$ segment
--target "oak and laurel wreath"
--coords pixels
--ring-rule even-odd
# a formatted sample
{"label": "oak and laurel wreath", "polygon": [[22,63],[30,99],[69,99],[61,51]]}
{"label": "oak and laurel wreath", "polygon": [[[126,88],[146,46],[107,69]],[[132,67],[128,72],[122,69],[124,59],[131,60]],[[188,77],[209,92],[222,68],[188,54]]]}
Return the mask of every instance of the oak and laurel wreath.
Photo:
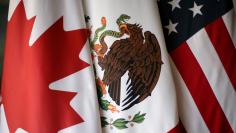
{"label": "oak and laurel wreath", "polygon": [[146,119],[144,118],[146,114],[144,113],[145,114],[140,114],[140,112],[138,112],[138,113],[133,116],[134,117],[130,116],[129,117],[128,119],[123,118],[119,118],[113,121],[113,119],[109,120],[111,121],[109,123],[106,117],[101,117],[101,121],[102,127],[105,127],[110,126],[111,130],[114,126],[115,127],[118,129],[123,129],[128,128],[128,125],[129,123],[132,128],[134,125],[134,123],[141,123]]}
{"label": "oak and laurel wreath", "polygon": [[[110,119],[110,122],[109,122],[107,117],[103,116],[101,118],[101,124],[103,128],[109,126],[112,130],[114,126],[115,128],[119,129],[123,129],[128,128],[128,123],[132,128],[134,125],[134,123],[138,124],[142,123],[145,119],[145,117],[146,113],[140,114],[142,112],[139,112],[136,114],[132,117],[133,116],[128,116],[128,119],[122,118],[118,118],[114,120],[112,119]],[[109,110],[109,105],[111,105],[109,101],[102,98],[103,96],[102,90],[101,86],[97,85],[98,98],[99,102],[100,108],[105,111]]]}
{"label": "oak and laurel wreath", "polygon": [[[132,116],[130,114],[127,119],[123,118],[119,118],[115,119],[116,120],[110,119],[108,122],[108,118],[104,116],[101,117],[101,124],[103,128],[108,126],[112,129],[114,127],[121,130],[121,129],[125,129],[129,127],[127,126],[130,125],[130,127],[133,127],[135,123],[138,124],[142,123],[145,119],[145,117],[146,113],[141,114],[141,112],[139,112]],[[102,86],[99,83],[99,77],[96,76],[97,89],[97,93],[99,105],[102,110],[106,111],[110,110],[113,114],[116,110],[116,112],[120,112],[116,109],[115,105],[112,105],[111,102],[106,99],[102,96],[104,95]],[[104,30],[105,30],[106,26],[106,23],[102,22],[102,26],[96,29],[95,32],[94,37],[90,41],[90,45],[93,51],[96,41],[99,39],[99,35],[98,34]],[[105,31],[102,33],[104,37],[107,34],[113,34],[109,36],[115,35],[112,37],[119,38],[120,36],[119,32],[109,30],[109,32],[107,31]],[[126,18],[121,15],[122,16],[118,18],[116,22],[118,24],[125,21]],[[126,14],[125,16],[127,16]],[[102,21],[104,21],[103,19]],[[104,20],[104,17],[103,18]]]}

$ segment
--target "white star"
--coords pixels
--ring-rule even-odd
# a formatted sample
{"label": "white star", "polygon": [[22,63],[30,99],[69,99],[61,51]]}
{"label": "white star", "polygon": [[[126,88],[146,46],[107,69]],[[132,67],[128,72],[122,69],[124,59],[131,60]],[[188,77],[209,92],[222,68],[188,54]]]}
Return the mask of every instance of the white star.
{"label": "white star", "polygon": [[171,19],[170,21],[169,19],[169,24],[166,26],[164,27],[168,29],[168,35],[169,35],[173,32],[178,33],[176,29],[176,25],[177,27],[178,23],[172,23]]}
{"label": "white star", "polygon": [[194,1],[194,6],[191,8],[188,9],[193,12],[193,19],[197,14],[202,15],[201,8],[204,6],[202,5],[197,5]]}
{"label": "white star", "polygon": [[168,4],[170,4],[172,7],[172,11],[176,8],[181,8],[179,4],[180,2],[180,0],[171,0],[173,1],[169,1]]}

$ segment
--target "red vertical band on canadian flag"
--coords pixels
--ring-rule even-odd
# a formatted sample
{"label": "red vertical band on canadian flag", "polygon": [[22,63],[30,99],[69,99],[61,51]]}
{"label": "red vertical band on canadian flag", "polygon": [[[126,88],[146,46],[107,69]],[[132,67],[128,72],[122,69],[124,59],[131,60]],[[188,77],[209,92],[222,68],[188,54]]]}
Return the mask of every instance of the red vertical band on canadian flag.
{"label": "red vertical band on canadian flag", "polygon": [[219,18],[210,24],[205,28],[212,43],[222,63],[229,78],[235,90],[236,90],[236,62],[235,64],[236,56],[236,50],[235,48],[232,40],[224,23],[222,18]]}
{"label": "red vertical band on canadian flag", "polygon": [[200,66],[196,59],[192,53],[187,43],[184,43],[172,52],[170,53],[173,60],[177,68],[185,82],[187,86],[189,91],[193,98],[206,124],[210,131],[211,132],[233,132],[233,131],[224,113],[213,92],[211,87]]}

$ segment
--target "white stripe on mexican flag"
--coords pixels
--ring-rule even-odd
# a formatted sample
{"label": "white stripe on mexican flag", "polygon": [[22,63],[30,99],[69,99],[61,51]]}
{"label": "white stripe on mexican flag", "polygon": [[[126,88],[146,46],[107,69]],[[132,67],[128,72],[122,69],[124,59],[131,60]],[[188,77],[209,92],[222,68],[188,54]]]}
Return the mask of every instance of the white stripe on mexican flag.
{"label": "white stripe on mexican flag", "polygon": [[[108,55],[111,49],[109,49],[116,40],[125,39],[131,36],[125,33],[122,37],[114,37],[117,31],[117,36],[121,32],[117,23],[117,19],[123,14],[130,16],[130,19],[124,20],[129,24],[139,24],[143,29],[142,33],[149,31],[155,35],[161,48],[161,53],[163,65],[161,67],[160,77],[155,87],[150,96],[147,97],[142,101],[125,110],[125,106],[121,106],[126,102],[122,102],[126,96],[126,90],[129,84],[126,84],[129,76],[128,74],[130,70],[125,71],[124,75],[121,74],[121,90],[113,94],[114,96],[119,98],[119,92],[120,94],[120,107],[115,101],[109,89],[112,89],[112,85],[105,85],[100,82],[97,83],[101,86],[97,89],[101,89],[102,95],[100,100],[101,108],[100,107],[101,112],[103,128],[104,133],[114,133],[119,132],[126,133],[130,132],[141,133],[147,132],[148,133],[158,133],[167,132],[174,128],[179,123],[175,87],[172,78],[168,55],[166,48],[157,5],[156,0],[131,0],[127,1],[121,0],[105,0],[101,1],[93,0],[86,0],[84,3],[89,21],[89,25],[91,28],[92,33],[91,37],[91,41],[95,40],[93,45],[91,44],[94,50],[94,60],[97,76],[101,81],[104,77],[104,71],[110,71],[106,69],[115,69],[116,66],[108,66],[105,70],[102,70],[98,60],[99,56],[99,48],[102,47],[99,39],[102,34],[109,34],[105,37],[105,41],[108,46],[107,57],[112,55]],[[112,60],[114,64],[120,61],[118,53],[111,61],[111,65],[112,65]],[[110,77],[112,81],[112,76],[116,77],[119,70],[114,70]],[[135,116],[140,116],[141,121],[135,122]],[[113,31],[113,35],[108,33],[108,30]],[[95,31],[98,31],[97,41],[96,38]],[[119,51],[121,56],[125,53]],[[99,32],[99,28],[104,29]],[[129,54],[127,53],[127,58],[129,58]],[[120,66],[125,65],[121,63]],[[118,44],[122,46],[122,43]]]}

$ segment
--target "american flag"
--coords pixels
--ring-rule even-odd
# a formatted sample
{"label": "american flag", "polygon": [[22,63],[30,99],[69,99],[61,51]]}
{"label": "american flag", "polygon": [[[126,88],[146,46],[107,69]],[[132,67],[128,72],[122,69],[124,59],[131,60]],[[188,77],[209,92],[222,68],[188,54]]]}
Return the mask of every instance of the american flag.
{"label": "american flag", "polygon": [[236,16],[233,7],[232,0],[160,0],[158,3],[167,47],[172,61],[173,61],[173,70],[175,74],[178,98],[179,106],[178,104],[180,118],[187,132],[197,132],[201,133],[210,132],[236,132]]}

